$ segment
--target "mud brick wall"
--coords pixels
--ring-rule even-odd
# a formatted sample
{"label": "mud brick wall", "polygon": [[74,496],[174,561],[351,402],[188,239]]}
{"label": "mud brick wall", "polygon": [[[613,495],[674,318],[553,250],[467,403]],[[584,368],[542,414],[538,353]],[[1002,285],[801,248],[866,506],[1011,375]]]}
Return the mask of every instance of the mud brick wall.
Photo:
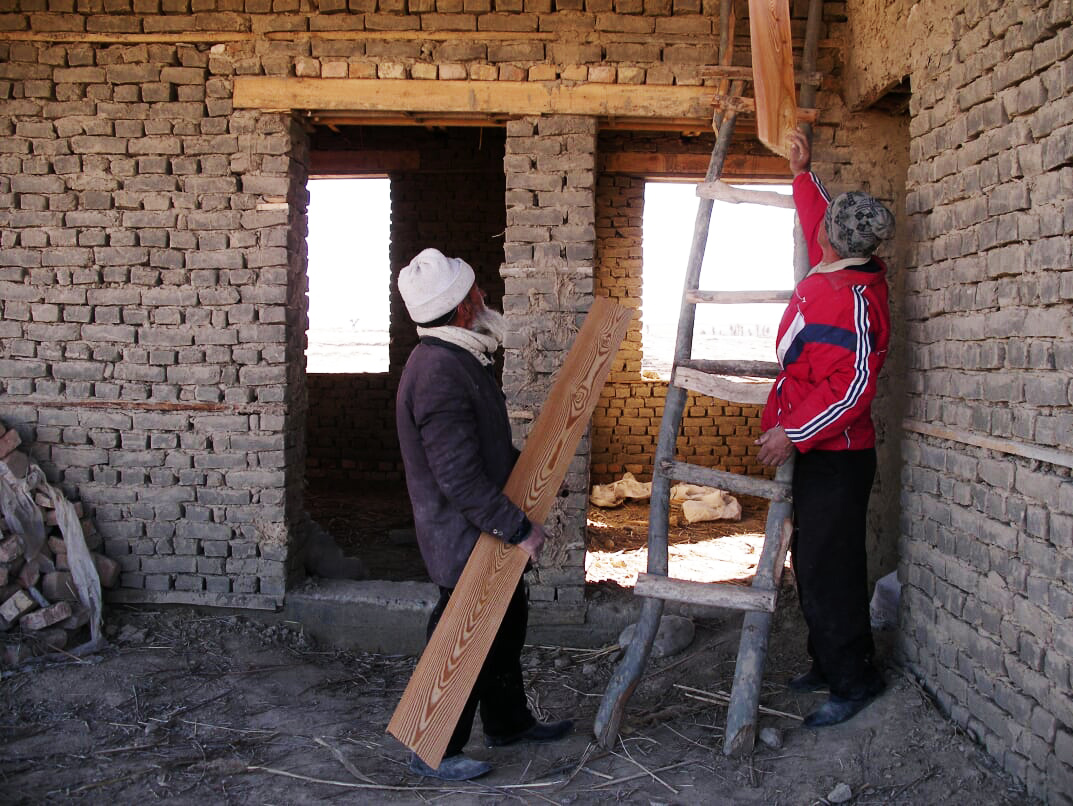
{"label": "mud brick wall", "polygon": [[1073,198],[1073,19],[1069,2],[956,3],[948,26],[922,42],[926,59],[913,66],[908,211],[914,246],[906,273],[908,392],[902,499],[901,578],[905,584],[900,651],[906,663],[924,679],[942,707],[1037,797],[1070,804],[1073,791],[1073,489],[1071,482],[1073,419],[1073,337],[1071,333]]}
{"label": "mud brick wall", "polygon": [[215,76],[207,47],[162,44],[108,47],[5,42],[2,51],[0,177],[2,340],[0,417],[15,427],[49,477],[91,505],[109,555],[123,566],[127,599],[269,606],[281,600],[289,570],[288,527],[300,493],[301,472],[285,474],[304,454],[301,340],[305,330],[304,281],[305,135],[287,115],[232,112],[228,87]]}
{"label": "mud brick wall", "polygon": [[[504,311],[511,324],[505,351],[503,379],[511,419],[520,445],[551,388],[552,374],[561,366],[593,298],[596,119],[570,116],[549,116],[508,122],[504,168],[506,177],[507,223],[503,275],[505,284]],[[584,539],[587,509],[589,437],[581,439],[562,490],[545,524],[550,537],[530,588],[535,619],[561,623],[584,622]]]}
{"label": "mud brick wall", "polygon": [[[650,480],[668,385],[665,380],[641,378],[642,229],[645,179],[601,172],[597,182],[597,256],[596,291],[638,311],[593,415],[591,467],[592,483],[609,483],[629,471],[642,480]],[[756,462],[754,441],[759,434],[761,406],[728,403],[706,396],[689,393],[678,438],[678,455],[688,462],[744,474],[762,474],[769,472]],[[619,139],[608,146],[628,146]]]}
{"label": "mud brick wall", "polygon": [[463,127],[431,134],[420,129],[384,127],[343,127],[337,135],[322,131],[313,135],[312,149],[354,152],[392,150],[419,153],[420,166],[415,171],[390,173],[391,213],[389,259],[392,281],[384,306],[390,305],[390,367],[387,373],[309,375],[309,395],[307,472],[311,483],[329,486],[348,485],[356,481],[399,481],[404,477],[396,434],[394,404],[399,375],[418,338],[395,285],[399,271],[422,249],[432,246],[451,256],[463,257],[474,269],[479,285],[487,292],[490,305],[498,308],[503,295],[502,263],[505,222],[503,159],[504,132]]}

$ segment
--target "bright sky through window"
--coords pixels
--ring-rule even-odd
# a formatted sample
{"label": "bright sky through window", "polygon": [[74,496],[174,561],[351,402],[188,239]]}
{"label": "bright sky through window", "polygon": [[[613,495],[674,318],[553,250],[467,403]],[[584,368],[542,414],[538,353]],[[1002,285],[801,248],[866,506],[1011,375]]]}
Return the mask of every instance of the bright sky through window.
{"label": "bright sky through window", "polygon": [[[643,224],[642,368],[667,375],[671,365],[685,273],[695,224],[698,201],[693,183],[646,183]],[[793,210],[748,204],[714,203],[699,288],[706,290],[780,290],[793,288]],[[775,360],[774,338],[784,305],[698,305],[692,354],[696,358]],[[753,188],[790,194],[790,186],[764,186]]]}
{"label": "bright sky through window", "polygon": [[311,373],[353,373],[388,372],[388,348],[390,269],[388,251],[390,224],[389,179],[321,179],[309,181],[308,243],[309,317],[307,371]]}

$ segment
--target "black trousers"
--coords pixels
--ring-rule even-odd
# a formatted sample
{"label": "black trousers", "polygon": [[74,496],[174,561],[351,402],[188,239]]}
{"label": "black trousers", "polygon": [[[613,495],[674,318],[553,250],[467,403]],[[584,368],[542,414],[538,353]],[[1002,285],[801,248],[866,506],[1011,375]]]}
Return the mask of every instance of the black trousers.
{"label": "black trousers", "polygon": [[[470,738],[473,720],[479,705],[484,733],[494,736],[509,736],[525,730],[534,724],[535,720],[528,708],[523,683],[520,660],[527,630],[528,608],[527,597],[524,583],[520,581],[509,603],[502,622],[445,751],[445,757],[460,754]],[[452,594],[452,589],[440,587],[440,598],[429,619],[427,637],[431,636]]]}
{"label": "black trousers", "polygon": [[867,581],[866,520],[869,498],[876,467],[875,449],[848,451],[812,451],[796,456],[792,486],[795,527],[791,545],[792,561],[804,618],[808,627],[808,650],[816,670],[825,677],[834,695],[850,699],[869,697],[882,689],[883,683],[873,664],[874,646],[870,622]]}

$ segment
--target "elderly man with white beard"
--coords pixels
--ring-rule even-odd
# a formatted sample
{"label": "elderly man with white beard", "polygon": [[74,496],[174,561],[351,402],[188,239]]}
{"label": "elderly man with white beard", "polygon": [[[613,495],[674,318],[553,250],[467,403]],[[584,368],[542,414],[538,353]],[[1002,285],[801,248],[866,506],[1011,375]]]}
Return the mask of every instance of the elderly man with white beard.
{"label": "elderly man with white beard", "polygon": [[[442,592],[427,626],[431,636],[481,532],[522,548],[536,562],[546,539],[542,525],[532,523],[502,492],[516,459],[504,397],[494,375],[494,353],[501,345],[506,323],[502,315],[485,306],[485,294],[476,283],[473,269],[460,258],[448,258],[436,249],[425,249],[400,271],[398,288],[420,339],[403,369],[396,400],[396,422],[418,542],[429,575]],[[571,720],[542,724],[529,711],[523,685],[520,660],[527,627],[528,608],[526,587],[522,580],[515,590],[502,623],[438,768],[433,769],[415,755],[410,759],[411,772],[447,780],[467,780],[489,773],[491,765],[463,754],[478,706],[488,747],[557,740],[572,730]]]}

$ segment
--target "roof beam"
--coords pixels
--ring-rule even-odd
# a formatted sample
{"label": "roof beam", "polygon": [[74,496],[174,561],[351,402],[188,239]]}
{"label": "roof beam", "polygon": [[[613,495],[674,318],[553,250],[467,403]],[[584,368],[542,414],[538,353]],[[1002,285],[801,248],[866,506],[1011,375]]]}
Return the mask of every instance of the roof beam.
{"label": "roof beam", "polygon": [[241,76],[234,79],[234,104],[235,108],[402,113],[438,113],[522,116],[533,115],[580,115],[604,118],[655,119],[674,119],[710,130],[713,92],[711,87],[695,86],[581,84],[573,86],[550,85],[541,82],[381,80],[373,79],[335,79]]}

